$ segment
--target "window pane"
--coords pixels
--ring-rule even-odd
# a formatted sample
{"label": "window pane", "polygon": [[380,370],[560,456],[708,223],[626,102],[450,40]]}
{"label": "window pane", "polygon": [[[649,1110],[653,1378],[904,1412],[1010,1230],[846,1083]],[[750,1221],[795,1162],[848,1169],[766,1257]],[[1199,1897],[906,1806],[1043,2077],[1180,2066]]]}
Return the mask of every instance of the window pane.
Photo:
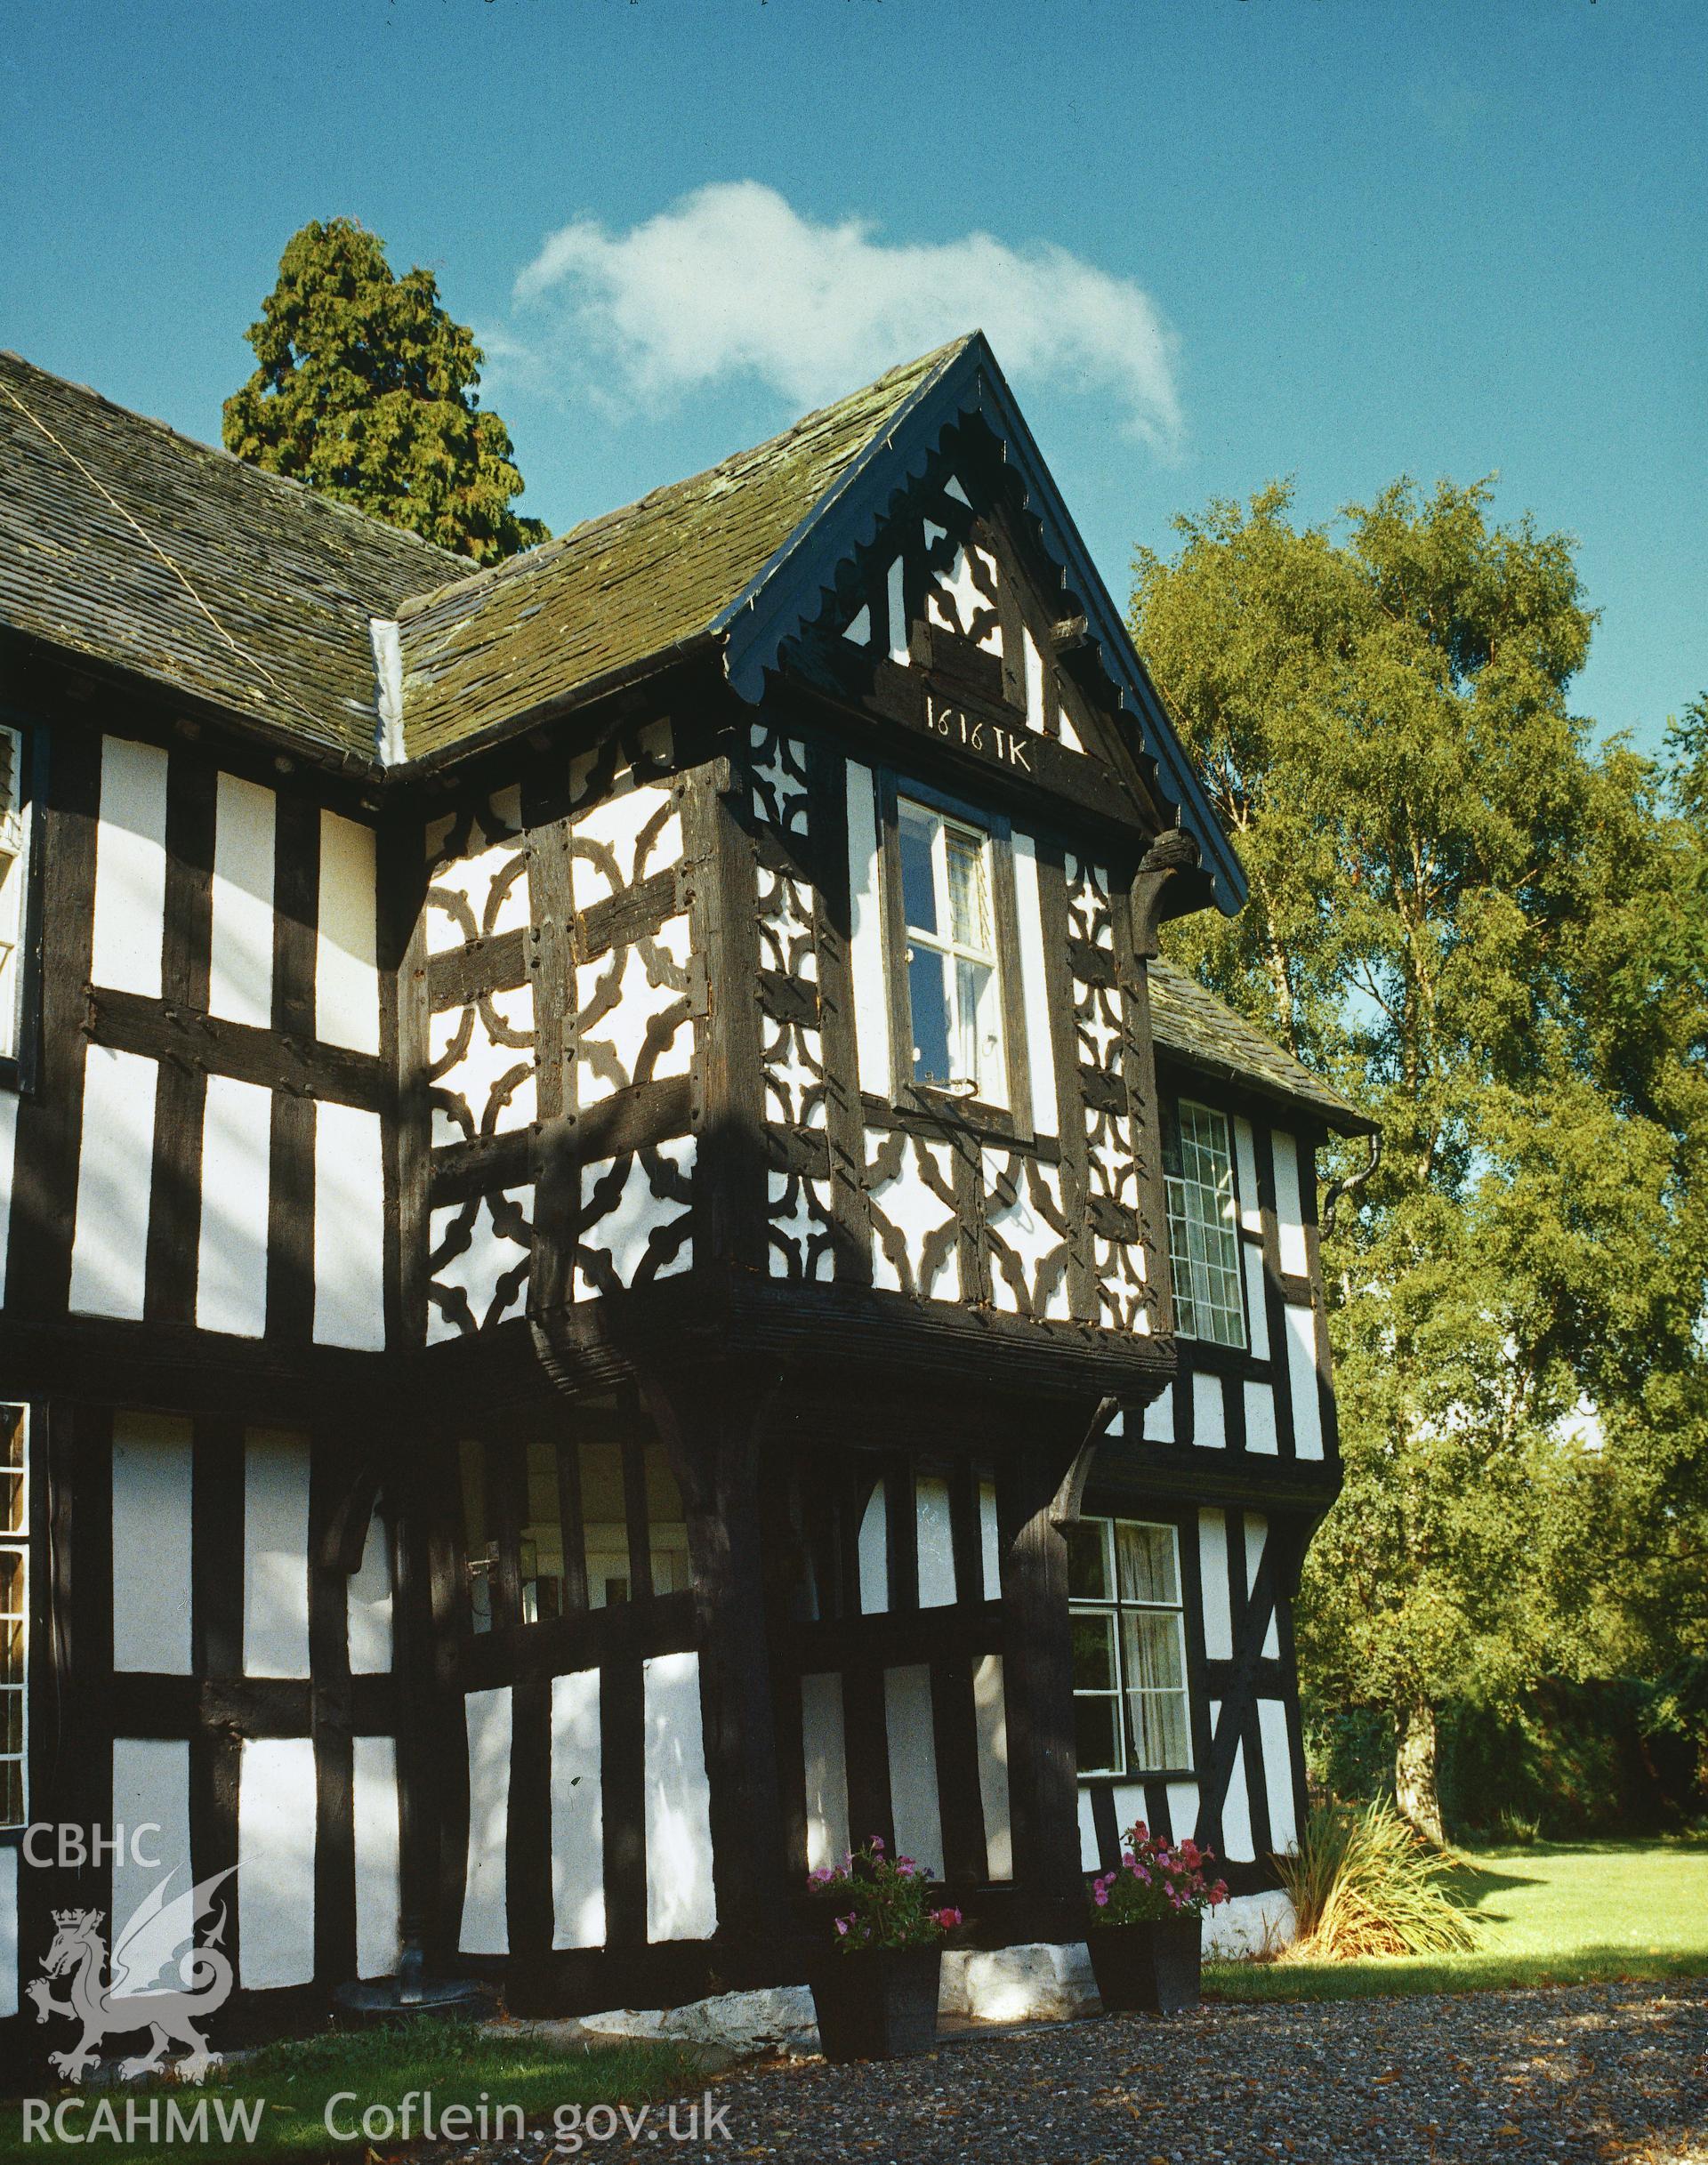
{"label": "window pane", "polygon": [[465,1440],[458,1446],[471,1621],[475,1632],[490,1631],[493,1624],[493,1583],[497,1569],[497,1547],[488,1526],[485,1479],[486,1454],[483,1444]]}
{"label": "window pane", "polygon": [[1177,1612],[1130,1611],[1122,1614],[1126,1682],[1130,1690],[1164,1688],[1176,1689],[1184,1687],[1180,1624]]}
{"label": "window pane", "polygon": [[979,1085],[982,1095],[996,1095],[989,1087],[995,1081],[1000,1038],[996,1021],[995,973],[989,967],[961,959],[955,964],[957,1008],[956,1074]]}
{"label": "window pane", "polygon": [[898,806],[898,833],[905,917],[909,928],[934,934],[939,931],[932,859],[933,836],[940,822],[920,808],[902,799]]}
{"label": "window pane", "polygon": [[914,1076],[918,1081],[947,1084],[955,1075],[951,1055],[951,1020],[948,993],[949,959],[937,951],[916,946],[909,950],[908,981],[913,1035]]}
{"label": "window pane", "polygon": [[1089,1518],[1068,1528],[1069,1597],[1074,1599],[1108,1599],[1113,1592],[1108,1581],[1106,1540],[1107,1521]]}
{"label": "window pane", "polygon": [[1074,1704],[1076,1755],[1078,1772],[1084,1774],[1122,1771],[1123,1762],[1118,1742],[1117,1702],[1113,1697],[1076,1696]]}
{"label": "window pane", "polygon": [[630,1592],[630,1565],[621,1447],[616,1443],[583,1442],[578,1445],[588,1604],[593,1609],[627,1601]]}
{"label": "window pane", "polygon": [[952,828],[946,831],[946,840],[953,938],[957,944],[987,954],[991,952],[986,875],[986,847],[983,841]]}
{"label": "window pane", "polygon": [[0,1825],[15,1826],[22,1824],[24,1820],[22,1773],[21,1763],[14,1761],[0,1767]]}
{"label": "window pane", "polygon": [[0,1530],[12,1534],[24,1532],[24,1499],[22,1472],[0,1469]]}
{"label": "window pane", "polygon": [[563,1554],[558,1461],[555,1445],[536,1440],[528,1444],[526,1463],[526,1517],[520,1532],[519,1565],[523,1622],[531,1622],[552,1620],[563,1614]]}
{"label": "window pane", "polygon": [[21,1408],[14,1406],[0,1409],[0,1466],[20,1469],[23,1465],[23,1412]]}
{"label": "window pane", "polygon": [[1192,1764],[1184,1692],[1148,1692],[1130,1694],[1132,1733],[1140,1772],[1184,1769]]}
{"label": "window pane", "polygon": [[1074,1689],[1077,1690],[1113,1690],[1116,1686],[1114,1620],[1110,1615],[1077,1614],[1071,1618]]}
{"label": "window pane", "polygon": [[663,1445],[649,1440],[645,1448],[645,1476],[652,1584],[655,1595],[689,1591],[691,1588],[686,1519],[680,1487]]}
{"label": "window pane", "polygon": [[1178,1605],[1180,1598],[1177,1587],[1174,1529],[1166,1525],[1121,1522],[1116,1529],[1121,1598],[1124,1601]]}
{"label": "window pane", "polygon": [[1178,1171],[1170,1169],[1166,1180],[1170,1244],[1175,1285],[1178,1328],[1183,1334],[1238,1347],[1245,1342],[1232,1161],[1225,1117],[1187,1101],[1178,1107]]}

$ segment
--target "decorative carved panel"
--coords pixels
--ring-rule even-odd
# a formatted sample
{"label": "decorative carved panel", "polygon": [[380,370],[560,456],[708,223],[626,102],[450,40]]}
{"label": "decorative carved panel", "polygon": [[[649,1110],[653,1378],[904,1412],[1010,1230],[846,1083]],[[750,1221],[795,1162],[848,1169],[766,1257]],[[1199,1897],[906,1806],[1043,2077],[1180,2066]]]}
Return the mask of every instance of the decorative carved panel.
{"label": "decorative carved panel", "polygon": [[944,1300],[959,1300],[962,1296],[959,1211],[955,1196],[953,1147],[904,1132],[866,1129],[866,1190],[873,1226],[873,1285]]}
{"label": "decorative carved panel", "polygon": [[584,1300],[649,1284],[693,1268],[693,1171],[697,1144],[690,1135],[583,1165],[580,1175],[581,1222],[574,1265],[573,1298]]}
{"label": "decorative carved panel", "polygon": [[474,1333],[523,1311],[530,1263],[534,1187],[528,1185],[496,1191],[431,1213],[427,1339],[431,1342]]}

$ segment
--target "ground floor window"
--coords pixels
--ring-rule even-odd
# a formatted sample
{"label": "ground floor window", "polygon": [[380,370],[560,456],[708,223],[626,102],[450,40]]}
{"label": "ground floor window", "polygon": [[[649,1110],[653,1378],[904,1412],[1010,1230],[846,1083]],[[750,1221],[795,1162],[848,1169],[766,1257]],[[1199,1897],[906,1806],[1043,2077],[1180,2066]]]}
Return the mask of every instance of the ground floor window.
{"label": "ground floor window", "polygon": [[0,1406],[0,1828],[24,1825],[26,1819],[28,1596],[28,1510],[25,1408],[15,1405]]}
{"label": "ground floor window", "polygon": [[1069,1575],[1076,1750],[1080,1774],[1146,1775],[1188,1771],[1192,1759],[1178,1533],[1171,1524],[1088,1517],[1070,1530]]}
{"label": "ground floor window", "polygon": [[[680,1487],[661,1443],[645,1433],[605,1433],[567,1438],[551,1436],[464,1441],[459,1456],[469,1623],[477,1635],[512,1622],[529,1626],[640,1598],[689,1590],[688,1531]],[[596,1429],[611,1425],[596,1412],[587,1418]]]}

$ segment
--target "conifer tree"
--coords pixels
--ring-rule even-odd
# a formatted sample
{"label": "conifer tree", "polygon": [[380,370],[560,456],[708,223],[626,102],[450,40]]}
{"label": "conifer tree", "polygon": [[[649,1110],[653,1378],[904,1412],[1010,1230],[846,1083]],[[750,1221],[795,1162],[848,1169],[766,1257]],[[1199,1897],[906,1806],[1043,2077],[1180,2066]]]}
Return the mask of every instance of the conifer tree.
{"label": "conifer tree", "polygon": [[434,275],[420,267],[395,278],[380,238],[350,218],[310,222],[291,237],[282,255],[278,283],[246,334],[260,366],[223,406],[225,448],[259,467],[295,479],[481,565],[497,562],[546,538],[546,527],[512,508],[524,486],[503,420],[478,406],[481,350],[440,303]]}

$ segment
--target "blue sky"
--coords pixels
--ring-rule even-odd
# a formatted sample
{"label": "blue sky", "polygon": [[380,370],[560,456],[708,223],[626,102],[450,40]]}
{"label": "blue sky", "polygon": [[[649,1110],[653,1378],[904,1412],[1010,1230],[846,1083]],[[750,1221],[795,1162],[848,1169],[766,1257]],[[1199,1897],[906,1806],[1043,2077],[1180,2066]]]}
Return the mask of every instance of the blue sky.
{"label": "blue sky", "polygon": [[1600,628],[1577,707],[1653,744],[1666,715],[1707,686],[1708,165],[1701,113],[1708,23],[1702,0],[12,0],[0,62],[0,343],[206,439],[253,360],[243,340],[290,231],[310,216],[355,215],[385,237],[394,267],[432,265],[447,303],[488,343],[487,396],[512,429],[533,511],[558,529],[776,430],[802,408],[982,318],[1112,590],[1124,600],[1132,543],[1167,546],[1170,515],[1292,473],[1302,512],[1321,518],[1395,477],[1500,473],[1499,510],[1572,532]]}

